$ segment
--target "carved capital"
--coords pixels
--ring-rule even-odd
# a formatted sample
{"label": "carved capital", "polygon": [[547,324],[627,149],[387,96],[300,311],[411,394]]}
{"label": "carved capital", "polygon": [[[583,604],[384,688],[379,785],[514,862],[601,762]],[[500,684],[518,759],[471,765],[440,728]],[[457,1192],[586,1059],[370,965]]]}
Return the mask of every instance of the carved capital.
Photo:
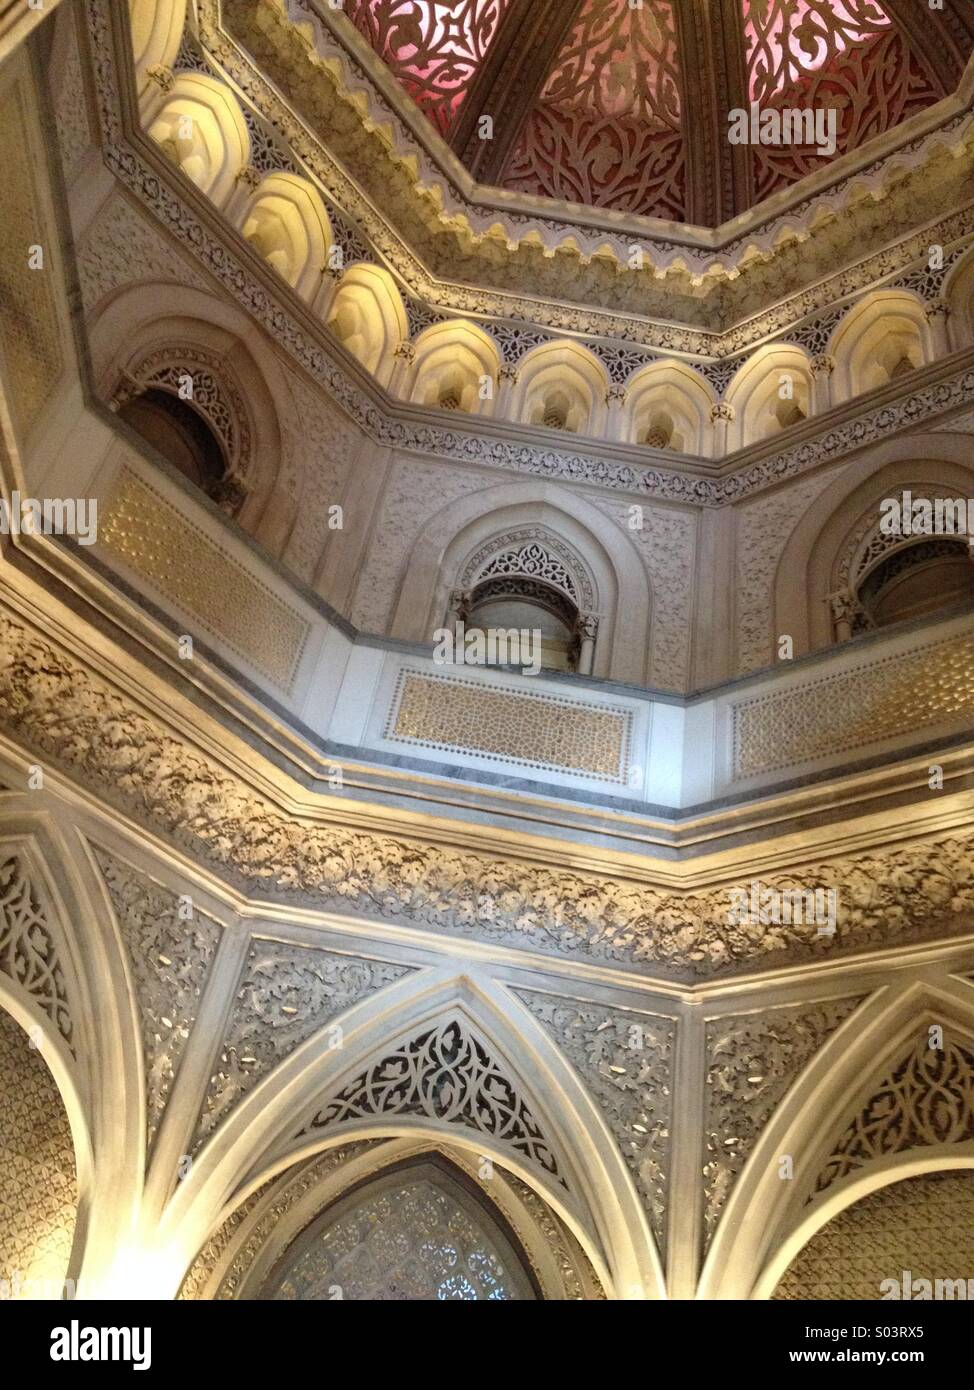
{"label": "carved capital", "polygon": [[835,359],[829,354],[823,352],[812,357],[810,364],[811,371],[814,376],[827,375],[831,375],[835,368]]}
{"label": "carved capital", "polygon": [[157,85],[166,95],[172,90],[175,84],[175,75],[169,67],[162,65],[156,65],[146,70],[146,76]]}
{"label": "carved capital", "polygon": [[730,421],[734,419],[734,410],[732,405],[722,401],[711,407],[710,417],[712,423],[716,423],[721,420],[725,420]]}
{"label": "carved capital", "polygon": [[624,387],[615,385],[609,387],[605,394],[605,405],[610,408],[614,405],[623,406],[626,402],[628,398],[628,391]]}
{"label": "carved capital", "polygon": [[403,360],[408,363],[412,363],[415,359],[416,353],[415,345],[410,340],[404,340],[394,349],[394,356]]}

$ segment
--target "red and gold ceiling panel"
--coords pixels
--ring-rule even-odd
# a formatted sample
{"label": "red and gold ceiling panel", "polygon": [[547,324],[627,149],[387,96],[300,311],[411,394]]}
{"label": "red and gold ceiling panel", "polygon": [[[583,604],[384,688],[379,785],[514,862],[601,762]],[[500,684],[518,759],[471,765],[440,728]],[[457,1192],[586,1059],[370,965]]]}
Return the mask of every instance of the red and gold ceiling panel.
{"label": "red and gold ceiling panel", "polygon": [[[858,147],[938,100],[941,95],[878,0],[742,0],[749,99],[762,107],[835,111],[836,155]],[[763,143],[754,147],[756,202],[829,162],[814,146],[781,147]]]}
{"label": "red and gold ceiling panel", "polygon": [[442,135],[448,136],[472,81],[486,56],[510,0],[345,0],[345,13]]}
{"label": "red and gold ceiling panel", "polygon": [[586,0],[528,118],[502,178],[505,187],[597,206],[679,220],[685,218],[685,159],[675,18],[671,0],[645,0],[640,8],[630,8],[627,0]]}

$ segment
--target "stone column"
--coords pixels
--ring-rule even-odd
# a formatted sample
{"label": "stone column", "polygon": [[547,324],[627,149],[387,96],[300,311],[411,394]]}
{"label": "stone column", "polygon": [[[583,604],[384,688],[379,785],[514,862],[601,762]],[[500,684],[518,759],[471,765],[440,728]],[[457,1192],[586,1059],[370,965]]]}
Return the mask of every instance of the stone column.
{"label": "stone column", "polygon": [[625,408],[628,398],[628,392],[625,387],[618,385],[611,385],[605,393],[605,403],[607,408],[606,437],[610,440],[618,442],[625,441],[628,424]]}
{"label": "stone column", "polygon": [[850,590],[843,590],[829,595],[829,601],[835,640],[840,643],[850,640],[853,634],[853,622],[857,606],[855,597]]}
{"label": "stone column", "polygon": [[595,643],[598,629],[598,617],[593,614],[582,613],[578,616],[575,635],[578,646],[577,673],[584,675],[591,675],[593,671]]}
{"label": "stone column", "polygon": [[520,375],[517,366],[513,364],[505,363],[499,367],[497,379],[497,389],[493,413],[496,418],[507,420],[514,420],[515,416],[514,403],[514,394]]}
{"label": "stone column", "polygon": [[828,410],[832,404],[831,395],[831,376],[835,367],[835,360],[830,354],[822,353],[814,356],[811,360],[810,366],[813,379],[813,390],[812,413],[819,414]]}
{"label": "stone column", "polygon": [[711,408],[711,421],[714,426],[714,439],[713,458],[720,458],[726,455],[727,449],[728,423],[734,419],[734,411],[732,406],[722,400]]}
{"label": "stone column", "polygon": [[948,330],[948,321],[950,313],[950,308],[946,301],[941,298],[929,304],[926,309],[926,318],[930,327],[932,355],[934,361],[939,360],[951,353],[951,347]]}
{"label": "stone column", "polygon": [[388,388],[391,395],[404,399],[408,398],[413,365],[415,360],[416,352],[414,344],[408,340],[403,340],[394,351],[395,363],[391,373]]}

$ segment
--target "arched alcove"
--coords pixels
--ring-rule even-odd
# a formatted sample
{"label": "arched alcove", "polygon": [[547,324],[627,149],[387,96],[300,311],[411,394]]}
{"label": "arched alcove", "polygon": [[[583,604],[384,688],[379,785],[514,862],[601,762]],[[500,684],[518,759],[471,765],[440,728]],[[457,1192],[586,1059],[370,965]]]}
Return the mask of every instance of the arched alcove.
{"label": "arched alcove", "polygon": [[220,208],[224,205],[233,191],[238,177],[249,161],[250,138],[241,108],[229,87],[215,78],[195,72],[180,73],[169,91],[162,96],[158,104],[150,103],[144,117],[149,135],[178,168]]}
{"label": "arched alcove", "polygon": [[399,289],[389,272],[383,268],[357,262],[349,267],[343,275],[328,312],[327,325],[347,350],[383,385],[388,385],[395,365],[395,351],[409,336],[408,322]]}
{"label": "arched alcove", "polygon": [[290,173],[275,172],[265,176],[248,200],[239,218],[241,233],[265,261],[307,302],[313,303],[322,292],[332,234],[329,219],[320,195],[308,180]]}
{"label": "arched alcove", "polygon": [[905,290],[880,290],[866,296],[848,311],[834,330],[829,350],[835,364],[832,379],[833,401],[838,403],[901,378],[931,360],[931,340],[924,305],[917,296]]}
{"label": "arched alcove", "polygon": [[528,353],[519,365],[518,380],[511,397],[510,418],[532,425],[539,425],[578,434],[597,435],[604,429],[606,413],[605,396],[609,384],[605,368],[591,352],[581,344],[561,341],[542,344]]}
{"label": "arched alcove", "polygon": [[809,359],[803,349],[789,344],[771,344],[760,349],[744,362],[727,388],[725,400],[733,413],[727,432],[727,448],[729,452],[764,440],[802,421],[812,413],[814,393]]}
{"label": "arched alcove", "polygon": [[713,428],[709,414],[715,402],[714,390],[698,372],[683,363],[652,362],[633,376],[628,384],[627,429],[625,438],[628,442],[705,457],[713,456]]}
{"label": "arched alcove", "polygon": [[428,327],[416,341],[408,399],[425,406],[474,414],[491,414],[493,397],[484,388],[485,381],[490,383],[491,394],[497,381],[499,358],[494,341],[475,324],[461,319]]}

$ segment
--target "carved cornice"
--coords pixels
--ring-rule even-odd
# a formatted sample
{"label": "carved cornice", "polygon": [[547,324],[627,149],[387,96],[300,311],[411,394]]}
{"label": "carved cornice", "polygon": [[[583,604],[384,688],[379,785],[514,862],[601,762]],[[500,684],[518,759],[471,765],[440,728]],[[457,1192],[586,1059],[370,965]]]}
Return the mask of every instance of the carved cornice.
{"label": "carved cornice", "polygon": [[759,921],[729,924],[730,893],[724,884],[696,892],[657,889],[639,878],[583,868],[561,869],[539,859],[515,858],[314,820],[290,813],[196,745],[6,608],[0,614],[0,728],[36,760],[55,767],[143,827],[189,853],[196,862],[244,892],[319,910],[381,920],[583,962],[624,965],[659,978],[691,981],[758,968],[821,961],[854,951],[938,940],[969,933],[974,925],[974,884],[970,872],[974,831],[810,863],[765,876],[765,886],[785,890],[840,887],[837,934],[819,936],[811,926]]}

